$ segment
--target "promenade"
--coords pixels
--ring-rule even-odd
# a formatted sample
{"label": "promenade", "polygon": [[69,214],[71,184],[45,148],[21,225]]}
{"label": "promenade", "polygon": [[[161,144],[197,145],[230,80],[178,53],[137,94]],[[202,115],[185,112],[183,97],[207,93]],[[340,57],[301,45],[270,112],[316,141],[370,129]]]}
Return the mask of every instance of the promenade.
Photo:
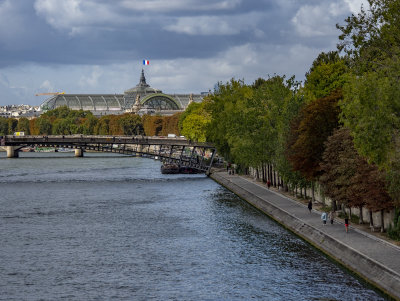
{"label": "promenade", "polygon": [[350,225],[350,230],[346,234],[344,224],[337,220],[332,226],[329,222],[324,226],[321,219],[321,212],[314,210],[310,213],[306,205],[285,196],[276,191],[270,190],[264,184],[257,182],[246,176],[230,175],[225,171],[215,171],[210,175],[213,179],[265,213],[281,224],[301,237],[357,274],[395,299],[400,300],[400,247],[381,239],[366,232],[355,228]]}

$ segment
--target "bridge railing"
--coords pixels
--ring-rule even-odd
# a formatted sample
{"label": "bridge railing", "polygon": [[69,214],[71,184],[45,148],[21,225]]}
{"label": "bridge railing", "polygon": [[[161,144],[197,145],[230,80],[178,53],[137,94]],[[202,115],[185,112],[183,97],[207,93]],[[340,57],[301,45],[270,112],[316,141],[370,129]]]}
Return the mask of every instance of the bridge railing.
{"label": "bridge railing", "polygon": [[192,167],[202,171],[209,171],[211,167],[215,151],[214,145],[210,143],[204,143],[194,142],[181,137],[173,137],[143,136],[139,135],[135,136],[73,135],[34,135],[20,136],[8,135],[1,138],[1,144],[4,146],[10,146],[16,151],[25,146],[36,146],[63,147],[88,150],[92,150],[102,152],[110,152],[133,155],[156,157],[168,162],[172,162],[182,166]]}

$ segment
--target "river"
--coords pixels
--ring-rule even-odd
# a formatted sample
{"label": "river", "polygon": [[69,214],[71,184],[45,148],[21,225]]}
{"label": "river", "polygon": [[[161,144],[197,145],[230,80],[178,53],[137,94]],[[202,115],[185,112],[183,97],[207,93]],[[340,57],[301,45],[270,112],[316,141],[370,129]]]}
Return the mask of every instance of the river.
{"label": "river", "polygon": [[0,300],[251,300],[386,300],[376,292],[306,243],[233,194],[204,175],[161,175],[159,162],[150,159],[90,153],[83,158],[75,158],[73,153],[23,153],[19,159],[7,159],[4,152],[0,155]]}

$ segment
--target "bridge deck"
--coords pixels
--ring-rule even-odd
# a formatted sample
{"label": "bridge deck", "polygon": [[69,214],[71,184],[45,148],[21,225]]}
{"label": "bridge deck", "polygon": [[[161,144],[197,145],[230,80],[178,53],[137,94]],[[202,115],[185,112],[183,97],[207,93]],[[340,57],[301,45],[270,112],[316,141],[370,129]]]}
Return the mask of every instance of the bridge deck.
{"label": "bridge deck", "polygon": [[209,143],[194,142],[181,137],[171,138],[172,137],[146,136],[99,136],[79,135],[29,136],[18,136],[8,135],[1,138],[1,145],[6,146],[13,147],[16,152],[21,148],[27,146],[35,146],[58,147],[97,151],[100,152],[109,152],[147,157],[153,158],[157,157],[165,162],[174,163],[181,167],[187,167],[195,169],[199,171],[206,172],[210,170],[215,152],[215,148],[213,144]]}

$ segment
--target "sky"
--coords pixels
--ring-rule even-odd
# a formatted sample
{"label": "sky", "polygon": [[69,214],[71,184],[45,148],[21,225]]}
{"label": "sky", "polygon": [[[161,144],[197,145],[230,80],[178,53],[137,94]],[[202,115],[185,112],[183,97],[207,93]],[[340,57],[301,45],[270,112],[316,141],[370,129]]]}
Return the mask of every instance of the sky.
{"label": "sky", "polygon": [[[367,0],[0,0],[0,105],[19,104],[40,105],[47,97],[34,95],[43,92],[88,93],[122,93],[139,82],[142,67],[149,85],[168,94],[181,93],[196,93],[212,91],[217,82],[227,83],[232,78],[244,80],[249,85],[257,79],[275,75],[296,76],[297,80],[304,81],[304,76],[319,53],[336,49],[339,33],[334,25],[343,24],[346,17],[358,13],[362,5],[367,5]],[[143,59],[150,60],[150,65],[142,66]]]}

